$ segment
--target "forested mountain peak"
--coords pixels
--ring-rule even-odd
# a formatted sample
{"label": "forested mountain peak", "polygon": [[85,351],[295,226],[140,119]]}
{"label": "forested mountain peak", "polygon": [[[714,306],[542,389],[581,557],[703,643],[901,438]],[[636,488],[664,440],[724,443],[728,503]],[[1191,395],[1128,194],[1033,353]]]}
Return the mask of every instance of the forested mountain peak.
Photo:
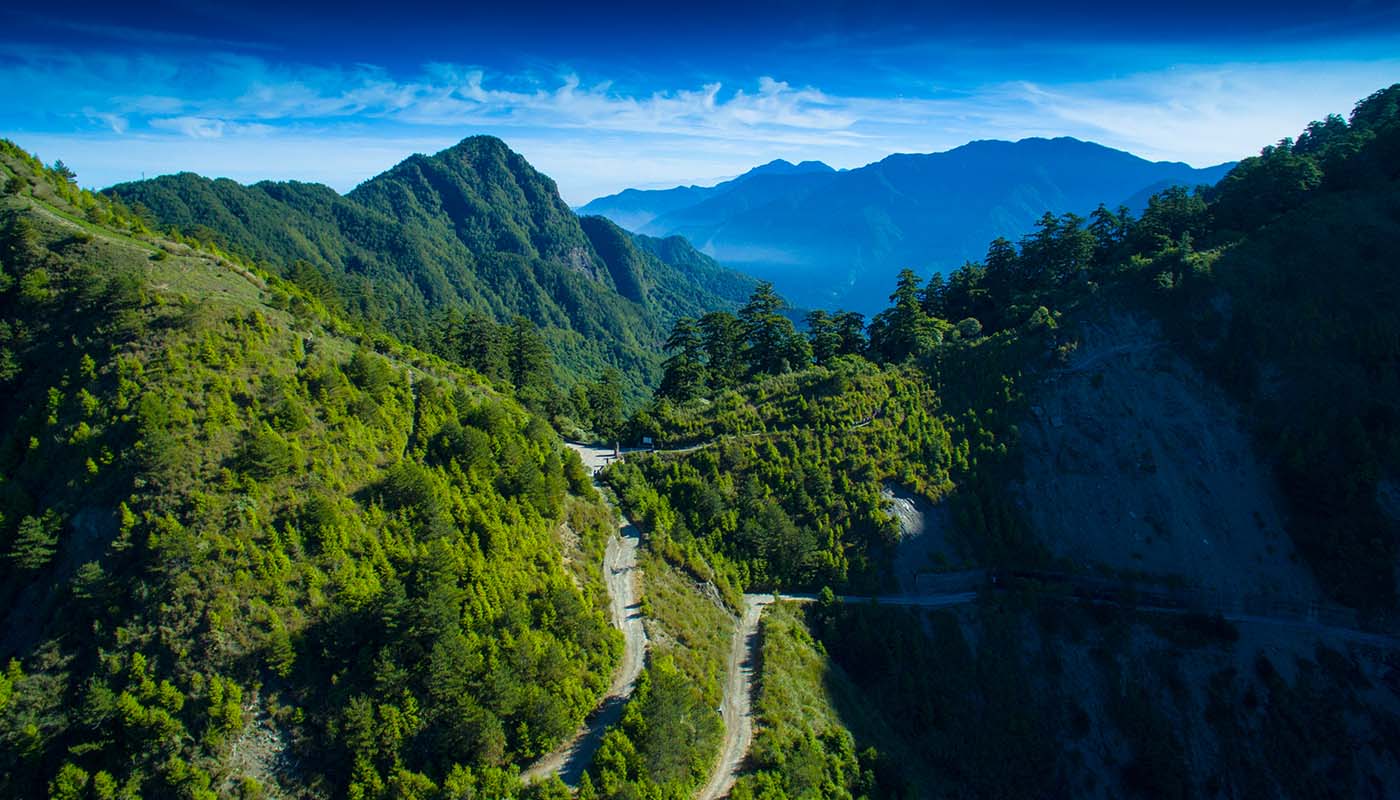
{"label": "forested mountain peak", "polygon": [[[506,797],[519,790],[514,769],[571,733],[604,689],[619,644],[605,623],[600,570],[567,566],[595,563],[612,522],[548,423],[474,371],[414,349],[344,317],[302,288],[212,244],[155,232],[119,201],[86,192],[7,142],[0,142],[0,589],[0,793],[7,797],[376,797],[388,785],[443,786],[454,795]],[[567,520],[572,539],[567,551],[556,531]],[[243,199],[269,198],[234,183]]]}
{"label": "forested mountain peak", "polygon": [[554,181],[540,173],[498,138],[476,135],[432,156],[415,155],[355,188],[346,197],[385,213],[405,224],[449,224],[472,253],[502,252],[547,259],[606,282],[606,274],[599,270],[570,209],[561,199]]}
{"label": "forested mountain peak", "polygon": [[419,346],[454,359],[462,358],[461,320],[474,314],[505,324],[520,316],[541,329],[559,364],[554,381],[567,387],[581,379],[597,379],[610,367],[621,371],[627,395],[640,398],[655,376],[667,327],[679,317],[737,305],[753,283],[705,258],[669,263],[665,254],[629,253],[630,243],[596,225],[589,234],[559,195],[556,184],[498,138],[474,135],[434,155],[413,155],[343,196],[320,184],[266,181],[251,186],[184,173],[115,186],[106,192],[136,207],[154,225],[251,256],[352,315]]}

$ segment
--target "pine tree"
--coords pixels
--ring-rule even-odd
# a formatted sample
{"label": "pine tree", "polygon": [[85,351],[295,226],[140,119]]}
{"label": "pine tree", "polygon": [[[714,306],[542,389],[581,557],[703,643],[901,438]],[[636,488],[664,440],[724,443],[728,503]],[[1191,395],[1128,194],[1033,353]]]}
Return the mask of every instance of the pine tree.
{"label": "pine tree", "polygon": [[26,516],[21,520],[9,556],[19,570],[36,571],[48,565],[55,553],[61,522],[57,514],[50,509],[40,517]]}
{"label": "pine tree", "polygon": [[692,399],[702,391],[705,382],[704,345],[701,333],[694,320],[682,317],[675,325],[663,347],[672,355],[663,363],[663,378],[656,394],[682,402]]}
{"label": "pine tree", "polygon": [[71,184],[76,182],[76,173],[61,160],[56,160],[52,166],[52,170],[55,174],[66,182]]}
{"label": "pine tree", "polygon": [[729,312],[719,311],[707,314],[700,319],[699,326],[707,362],[706,369],[708,382],[712,390],[720,391],[737,386],[743,377],[744,365],[742,355],[743,329],[739,319]]}
{"label": "pine tree", "polygon": [[614,367],[605,370],[600,380],[589,387],[588,399],[592,414],[592,423],[595,432],[607,438],[615,438],[620,432],[624,421],[622,403],[621,373]]}
{"label": "pine tree", "polygon": [[910,269],[904,269],[898,275],[896,288],[890,299],[892,306],[878,315],[872,325],[872,346],[887,360],[897,362],[926,352],[938,343],[939,335],[930,318],[924,310],[920,281],[916,273]]}
{"label": "pine tree", "polygon": [[839,355],[864,355],[868,345],[865,333],[865,319],[862,313],[851,311],[838,311],[834,318],[834,324],[840,340]]}
{"label": "pine tree", "polygon": [[1132,220],[1126,206],[1120,206],[1117,211],[1111,211],[1102,203],[1091,213],[1088,230],[1094,241],[1094,262],[1096,266],[1104,265],[1113,260],[1124,241]]}
{"label": "pine tree", "polygon": [[813,357],[818,365],[827,364],[840,353],[842,341],[835,319],[825,311],[816,310],[809,313],[806,318],[808,329],[808,339],[811,345]]}
{"label": "pine tree", "polygon": [[780,374],[794,367],[799,367],[805,343],[797,336],[790,320],[780,313],[787,305],[776,293],[771,282],[760,282],[739,314],[746,343],[745,354],[750,374]]}
{"label": "pine tree", "polygon": [[[985,260],[985,285],[990,301],[989,305],[996,310],[999,318],[1001,309],[1011,304],[1016,294],[1021,288],[1020,258],[1015,245],[1004,237],[999,237],[990,243]],[[945,311],[938,316],[951,320],[958,319]],[[999,319],[988,319],[983,321],[992,324],[998,323]]]}
{"label": "pine tree", "polygon": [[517,397],[530,408],[542,408],[552,385],[552,358],[549,350],[535,325],[525,317],[515,316],[509,330],[509,349],[507,355],[507,362],[510,380],[515,387]]}
{"label": "pine tree", "polygon": [[463,321],[458,345],[461,363],[489,379],[498,381],[511,380],[511,368],[506,346],[507,336],[511,329],[497,324],[488,317],[478,312],[470,312]]}
{"label": "pine tree", "polygon": [[945,319],[959,320],[971,317],[981,320],[995,315],[995,303],[985,285],[986,270],[983,266],[970,262],[965,264],[949,276],[948,283],[944,296]]}
{"label": "pine tree", "polygon": [[921,301],[924,312],[931,317],[943,317],[943,296],[946,289],[944,278],[941,273],[934,273],[929,279],[921,294]]}

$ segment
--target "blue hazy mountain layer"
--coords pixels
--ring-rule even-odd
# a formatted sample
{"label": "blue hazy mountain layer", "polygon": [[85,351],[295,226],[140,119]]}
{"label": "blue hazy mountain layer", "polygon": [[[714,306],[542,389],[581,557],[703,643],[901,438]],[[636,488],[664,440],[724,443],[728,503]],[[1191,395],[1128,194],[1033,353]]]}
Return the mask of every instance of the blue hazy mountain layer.
{"label": "blue hazy mountain layer", "polygon": [[581,208],[580,213],[605,215],[622,226],[651,236],[683,236],[724,265],[773,282],[779,291],[797,305],[872,311],[884,307],[897,271],[908,266],[925,275],[949,271],[983,256],[988,242],[1001,235],[1013,240],[1030,231],[1042,214],[1071,212],[1086,215],[1100,203],[1140,210],[1151,194],[1173,185],[1215,184],[1233,165],[1228,163],[1199,170],[1181,162],[1153,162],[1119,150],[1071,138],[978,141],[938,154],[896,154],[862,168],[839,172],[817,162],[773,162],[717,186],[648,191],[631,190],[594,200]]}

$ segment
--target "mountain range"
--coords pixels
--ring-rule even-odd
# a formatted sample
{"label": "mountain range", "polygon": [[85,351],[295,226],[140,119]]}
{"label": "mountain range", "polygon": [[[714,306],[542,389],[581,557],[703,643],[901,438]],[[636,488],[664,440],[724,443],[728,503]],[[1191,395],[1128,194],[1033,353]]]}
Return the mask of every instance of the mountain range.
{"label": "mountain range", "polygon": [[982,258],[987,242],[1001,235],[1013,239],[1030,232],[1045,212],[1086,214],[1100,203],[1140,211],[1151,194],[1173,185],[1214,184],[1231,169],[1231,162],[1199,170],[1178,162],[1154,162],[1098,144],[1066,138],[973,142],[948,151],[930,154],[896,154],[859,169],[838,171],[823,163],[775,161],[715,186],[643,191],[633,189],[591,201],[578,211],[607,217],[622,226],[649,235],[681,235],[723,264],[774,283],[780,292],[799,306],[850,308],[868,313],[883,307],[897,271],[908,266],[924,274],[950,271],[964,262]]}
{"label": "mountain range", "polygon": [[[1111,225],[1050,225],[941,283],[902,271],[889,305],[866,324],[854,314],[814,314],[796,331],[772,288],[721,268],[680,237],[655,238],[564,207],[551,183],[496,140],[474,138],[434,156],[416,156],[346,195],[308,184],[239,184],[181,175],[97,194],[3,138],[0,142],[0,798],[561,800],[996,797],[1400,797],[1400,584],[1400,83],[1241,162],[1207,193],[1168,192]],[[625,419],[620,375],[580,370],[658,360],[661,321],[744,296],[741,308],[674,322],[657,392]],[[744,183],[833,177],[818,165],[773,165]],[[542,330],[574,385],[555,386]]]}
{"label": "mountain range", "polygon": [[265,181],[253,185],[183,173],[113,186],[106,193],[133,206],[159,226],[247,255],[344,306],[348,313],[428,350],[443,338],[436,329],[450,312],[477,312],[504,322],[519,314],[539,326],[559,362],[564,383],[615,366],[626,378],[630,395],[639,396],[661,362],[660,344],[676,318],[734,306],[747,296],[754,282],[715,263],[680,240],[663,241],[631,236],[604,218],[579,219],[560,198],[555,183],[498,139],[478,135],[434,155],[415,155],[343,195],[322,184]]}

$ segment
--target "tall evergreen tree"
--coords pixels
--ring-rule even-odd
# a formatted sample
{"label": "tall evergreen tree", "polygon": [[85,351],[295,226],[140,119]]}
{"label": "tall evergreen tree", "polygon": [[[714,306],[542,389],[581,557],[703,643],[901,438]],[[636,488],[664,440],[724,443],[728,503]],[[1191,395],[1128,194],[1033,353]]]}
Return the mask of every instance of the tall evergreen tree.
{"label": "tall evergreen tree", "polygon": [[1021,243],[1019,265],[1019,283],[1026,289],[1034,291],[1048,286],[1053,269],[1055,240],[1059,232],[1059,220],[1051,212],[1045,212],[1036,224],[1036,230],[1022,238]]}
{"label": "tall evergreen tree", "polygon": [[61,160],[56,160],[52,166],[52,171],[58,176],[69,183],[76,183],[76,173]]}
{"label": "tall evergreen tree", "polygon": [[922,292],[921,301],[924,312],[931,317],[943,317],[943,297],[946,287],[942,274],[935,272],[929,279]]}
{"label": "tall evergreen tree", "polygon": [[[996,307],[1003,307],[1011,302],[1021,278],[1021,267],[1019,255],[1015,245],[1004,237],[998,237],[989,244],[985,264],[985,287]],[[954,321],[962,318],[947,314],[944,318]],[[988,319],[983,322],[995,325],[999,320]]]}
{"label": "tall evergreen tree", "polygon": [[535,409],[542,408],[552,387],[552,358],[549,350],[535,325],[523,316],[515,316],[509,330],[509,340],[508,365],[510,378],[515,387],[517,396],[528,406]]}
{"label": "tall evergreen tree", "polygon": [[1085,219],[1073,213],[1065,213],[1060,218],[1060,232],[1056,242],[1054,269],[1054,276],[1057,284],[1062,284],[1085,275],[1092,264],[1096,243],[1094,237],[1085,227]]}
{"label": "tall evergreen tree", "polygon": [[806,366],[800,363],[806,344],[796,333],[790,320],[780,313],[786,304],[775,292],[770,282],[761,282],[754,290],[748,302],[740,311],[739,316],[747,345],[745,352],[749,371],[754,374],[780,374],[794,367]]}
{"label": "tall evergreen tree", "polygon": [[840,333],[837,328],[835,318],[823,310],[816,310],[809,313],[806,317],[808,329],[807,334],[815,362],[820,365],[827,364],[840,353],[842,341]]}
{"label": "tall evergreen tree", "polygon": [[699,326],[707,362],[707,379],[712,390],[720,391],[737,386],[743,378],[744,366],[742,349],[744,340],[743,327],[740,321],[734,314],[724,311],[707,313],[700,319]]}
{"label": "tall evergreen tree", "polygon": [[682,317],[675,325],[663,347],[672,355],[663,363],[663,377],[656,394],[682,402],[692,399],[700,394],[705,382],[704,345],[700,329],[692,318]]}
{"label": "tall evergreen tree", "polygon": [[594,431],[605,438],[614,438],[620,433],[624,421],[622,403],[622,375],[616,368],[609,367],[603,373],[599,381],[590,385],[588,394],[589,404],[592,411],[592,426]]}
{"label": "tall evergreen tree", "polygon": [[[1171,247],[1180,240],[1183,234],[1190,234],[1193,239],[1204,235],[1207,218],[1207,209],[1204,197],[1200,192],[1192,192],[1180,186],[1169,188],[1151,197],[1147,207],[1133,229],[1133,244],[1136,250],[1146,253],[1155,253]],[[1283,157],[1290,162],[1298,161],[1292,155]]]}
{"label": "tall evergreen tree", "polygon": [[1102,203],[1091,213],[1088,230],[1094,241],[1094,254],[1093,259],[1095,266],[1100,266],[1108,263],[1116,257],[1125,240],[1132,221],[1130,213],[1126,206],[1119,206],[1116,211],[1111,211]]}
{"label": "tall evergreen tree", "polygon": [[896,362],[924,353],[938,343],[939,335],[924,307],[922,300],[921,280],[912,269],[904,269],[898,274],[895,292],[890,297],[892,306],[876,316],[871,329],[871,346],[888,361]]}
{"label": "tall evergreen tree", "polygon": [[840,355],[864,355],[868,344],[865,333],[865,319],[862,313],[851,311],[838,311],[834,318],[834,326],[840,341],[838,351]]}
{"label": "tall evergreen tree", "polygon": [[1083,273],[1092,264],[1095,248],[1095,237],[1083,227],[1085,219],[1069,212],[1058,217],[1047,212],[1037,223],[1037,230],[1022,239],[1020,262],[1023,268],[1023,279],[1031,289],[1043,289],[1062,284]]}
{"label": "tall evergreen tree", "polygon": [[945,293],[945,306],[946,320],[960,320],[971,317],[980,320],[991,317],[995,310],[990,294],[984,284],[986,271],[985,267],[969,261],[950,275]]}
{"label": "tall evergreen tree", "polygon": [[463,322],[459,344],[462,364],[493,380],[513,380],[510,355],[506,352],[512,329],[499,325],[484,314],[474,311],[467,314]]}
{"label": "tall evergreen tree", "polygon": [[56,513],[49,511],[38,517],[27,516],[20,521],[9,556],[16,568],[26,571],[36,571],[47,565],[52,559],[56,551],[61,522]]}

